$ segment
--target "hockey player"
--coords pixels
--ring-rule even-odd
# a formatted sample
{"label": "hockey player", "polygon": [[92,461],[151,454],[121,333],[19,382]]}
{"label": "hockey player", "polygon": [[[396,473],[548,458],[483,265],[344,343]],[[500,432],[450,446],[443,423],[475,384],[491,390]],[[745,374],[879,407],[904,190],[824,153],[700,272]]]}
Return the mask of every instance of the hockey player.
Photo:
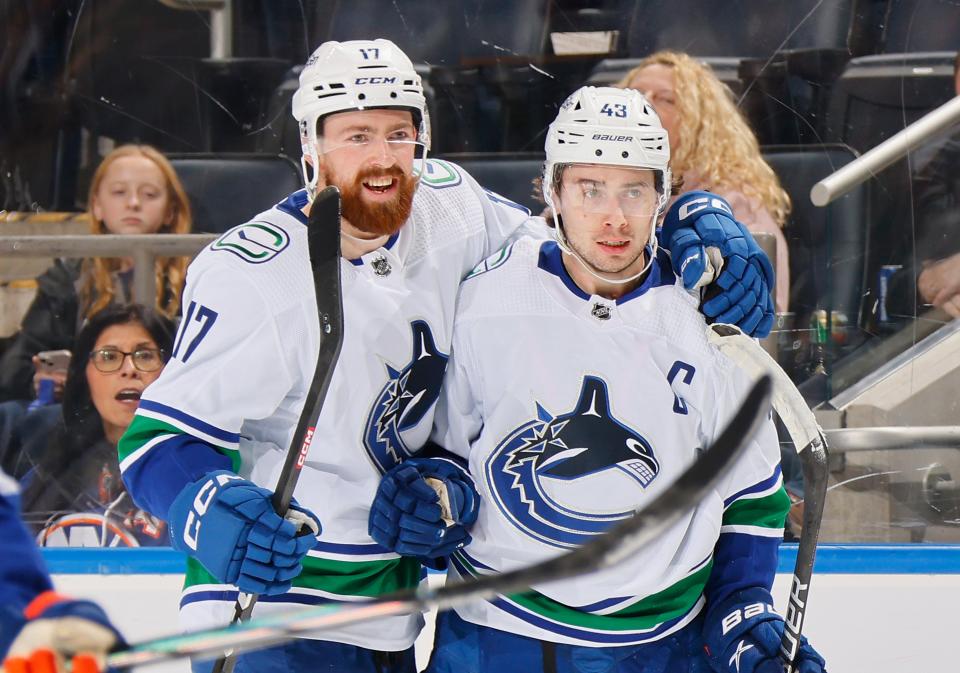
{"label": "hockey player", "polygon": [[[429,125],[421,82],[408,58],[388,40],[323,43],[304,66],[292,107],[301,129],[306,188],[227,233],[202,252],[188,270],[181,327],[164,374],[144,393],[136,417],[119,445],[123,480],[138,505],[168,522],[172,544],[190,556],[180,608],[183,627],[194,628],[229,622],[238,590],[262,594],[258,615],[331,600],[357,600],[416,585],[422,579],[420,562],[378,545],[367,535],[368,510],[383,473],[419,450],[428,437],[450,348],[455,299],[459,282],[478,262],[518,234],[542,226],[524,209],[485,190],[453,163],[427,160]],[[346,337],[299,481],[290,522],[280,519],[269,500],[314,372],[320,338],[307,251],[306,223],[313,194],[328,183],[342,190],[342,279]],[[236,671],[295,670],[322,662],[326,671],[414,671],[412,645],[423,621],[419,616],[398,616],[322,633],[323,640],[304,640],[238,657]],[[725,293],[745,319],[757,318],[756,298],[728,290],[751,285],[743,272]],[[437,468],[422,475],[445,481],[454,500],[464,492],[460,473]],[[444,529],[444,543],[432,552],[447,554],[467,540],[464,526]],[[697,249],[714,243],[690,228]]]}
{"label": "hockey player", "polygon": [[0,537],[4,550],[0,557],[0,659],[4,659],[4,673],[62,673],[70,661],[73,673],[99,673],[106,655],[112,648],[125,643],[100,607],[90,601],[72,600],[55,593],[35,545],[19,516],[19,493],[16,481],[0,471]]}
{"label": "hockey player", "polygon": [[[449,573],[452,579],[506,571],[538,562],[591,539],[653,498],[713,440],[749,387],[749,379],[706,341],[705,322],[659,246],[654,228],[671,190],[667,134],[642,94],[630,90],[584,87],[568,98],[547,134],[543,192],[556,217],[555,240],[522,239],[476,269],[461,286],[451,356],[435,420],[437,442],[467,461],[476,492],[453,500],[447,518],[473,520],[472,543],[451,555]],[[574,580],[533,587],[531,591],[467,605],[439,615],[430,673],[534,671],[775,673],[783,669],[776,657],[784,620],[773,611],[770,591],[789,501],[782,486],[777,435],[769,421],[750,445],[748,453],[707,499],[672,527],[657,546],[641,549],[627,562]],[[399,545],[420,542],[429,555],[432,498],[423,482],[409,477],[415,458],[387,473],[373,506],[375,538]],[[668,214],[664,228],[670,233],[691,218],[711,218],[715,227],[736,228],[726,203],[702,191],[683,197]],[[824,661],[805,641],[800,651],[800,672],[823,673]],[[481,502],[461,514],[459,502]]]}

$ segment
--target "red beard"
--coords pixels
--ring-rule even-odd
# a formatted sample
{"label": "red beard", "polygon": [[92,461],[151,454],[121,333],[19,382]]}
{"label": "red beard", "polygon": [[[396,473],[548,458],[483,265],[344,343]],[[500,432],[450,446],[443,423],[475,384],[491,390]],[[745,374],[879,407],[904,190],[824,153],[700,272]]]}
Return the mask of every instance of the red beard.
{"label": "red beard", "polygon": [[[360,172],[351,184],[344,184],[328,168],[325,175],[327,183],[337,185],[341,192],[341,207],[342,217],[360,231],[376,236],[392,235],[399,231],[410,215],[417,181],[395,166],[388,169],[369,169]],[[372,177],[389,177],[397,180],[398,192],[390,202],[372,204],[364,201],[362,193],[365,188],[362,182]]]}

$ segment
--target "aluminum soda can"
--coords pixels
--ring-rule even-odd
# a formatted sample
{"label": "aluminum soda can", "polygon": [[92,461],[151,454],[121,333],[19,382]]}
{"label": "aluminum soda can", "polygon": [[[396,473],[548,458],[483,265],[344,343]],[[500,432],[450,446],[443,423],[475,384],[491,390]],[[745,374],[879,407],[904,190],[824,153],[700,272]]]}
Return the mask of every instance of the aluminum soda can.
{"label": "aluminum soda can", "polygon": [[880,322],[888,322],[889,318],[886,303],[889,285],[889,280],[892,275],[904,267],[903,266],[890,264],[881,266],[878,272],[878,318]]}

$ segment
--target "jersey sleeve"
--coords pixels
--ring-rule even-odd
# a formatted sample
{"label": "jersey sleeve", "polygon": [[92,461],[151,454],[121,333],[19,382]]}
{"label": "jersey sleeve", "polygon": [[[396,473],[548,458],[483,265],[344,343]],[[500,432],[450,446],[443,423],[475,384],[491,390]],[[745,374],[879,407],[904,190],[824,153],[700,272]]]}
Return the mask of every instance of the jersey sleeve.
{"label": "jersey sleeve", "polygon": [[479,397],[474,386],[480,383],[479,371],[472,365],[472,357],[465,339],[461,338],[463,330],[455,328],[451,352],[434,419],[434,425],[431,440],[448,451],[468,461],[471,443],[479,436],[483,423]]}
{"label": "jersey sleeve", "polygon": [[[717,603],[736,592],[749,587],[771,588],[777,568],[779,547],[783,537],[784,525],[790,502],[783,485],[779,459],[779,441],[772,417],[768,416],[721,487],[724,507],[719,537],[714,549],[713,568],[706,589],[707,603]],[[716,397],[718,408],[710,440],[717,436],[745,398],[750,386],[747,377],[732,366],[730,372],[720,377]]]}
{"label": "jersey sleeve", "polygon": [[481,258],[488,257],[505,246],[525,236],[532,236],[539,239],[546,238],[549,234],[549,229],[543,219],[532,215],[527,208],[479,185],[473,177],[460,167],[466,181],[478,195],[482,204],[486,236],[485,246]]}
{"label": "jersey sleeve", "polygon": [[34,598],[45,591],[51,590],[52,586],[34,541],[20,520],[19,494],[16,481],[0,471],[0,539],[3,545],[3,552],[0,556],[0,660],[24,622],[23,611]]}
{"label": "jersey sleeve", "polygon": [[169,360],[159,378],[146,389],[135,417],[119,444],[120,465],[124,483],[137,505],[157,516],[165,519],[170,506],[181,490],[210,471],[224,469],[239,470],[240,428],[246,419],[262,419],[272,414],[292,386],[291,364],[280,340],[277,324],[253,277],[226,265],[204,267],[194,279],[189,277],[183,300],[183,316]]}

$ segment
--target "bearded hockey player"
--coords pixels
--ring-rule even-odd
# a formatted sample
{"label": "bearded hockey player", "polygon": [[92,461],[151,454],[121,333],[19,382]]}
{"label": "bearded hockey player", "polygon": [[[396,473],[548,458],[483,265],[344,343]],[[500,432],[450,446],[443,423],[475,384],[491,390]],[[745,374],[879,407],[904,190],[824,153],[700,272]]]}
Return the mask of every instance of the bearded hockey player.
{"label": "bearded hockey player", "polygon": [[0,471],[0,538],[3,552],[0,556],[0,656],[6,673],[63,673],[70,663],[73,673],[100,673],[107,652],[125,642],[101,608],[90,601],[74,600],[55,593],[34,542],[20,520],[19,490],[15,480]]}
{"label": "bearded hockey player", "polygon": [[[450,349],[455,299],[459,282],[480,261],[511,238],[544,226],[523,208],[484,190],[455,164],[427,160],[430,127],[421,81],[409,59],[390,41],[378,40],[323,43],[305,64],[292,111],[300,124],[306,188],[227,233],[202,252],[189,268],[183,300],[183,320],[164,374],[143,394],[138,413],[119,446],[123,481],[139,506],[168,522],[172,544],[191,556],[180,608],[183,627],[195,628],[229,623],[239,591],[260,594],[256,615],[334,600],[354,601],[417,585],[421,578],[420,562],[377,544],[366,532],[370,505],[383,473],[418,451],[428,438]],[[313,196],[326,185],[336,185],[342,193],[341,267],[345,340],[299,481],[288,522],[269,503],[315,370],[320,334],[307,246],[307,222]],[[238,657],[235,671],[323,670],[349,672],[414,671],[412,644],[423,622],[419,616],[398,616],[324,632],[317,637]],[[444,530],[444,547],[432,551],[446,554],[466,542],[466,529],[461,524]],[[456,490],[462,475],[441,466],[423,472]],[[690,229],[700,248],[714,243]]]}
{"label": "bearded hockey player", "polygon": [[[717,436],[751,381],[707,341],[704,319],[658,245],[655,226],[671,192],[667,134],[647,101],[636,91],[585,86],[567,99],[547,135],[543,193],[556,218],[555,240],[522,239],[482,265],[462,284],[451,355],[436,417],[435,441],[466,460],[474,493],[451,498],[451,517],[472,520],[472,542],[449,557],[450,579],[507,571],[543,560],[585,542],[649,502]],[[753,441],[748,454],[704,502],[673,526],[657,545],[643,549],[627,562],[571,581],[536,586],[528,593],[501,596],[439,615],[430,672],[584,671],[770,673],[783,670],[777,658],[783,619],[773,611],[770,591],[789,500],[782,486],[777,435],[771,420]],[[411,541],[422,526],[417,514],[430,502],[421,483],[407,478],[414,459],[388,473],[373,508],[380,526],[395,519],[397,541]],[[726,203],[702,191],[680,198],[664,225],[674,229],[690,218],[713,218],[715,227],[738,228]],[[799,656],[799,671],[823,673],[824,661],[805,641]],[[459,504],[480,500],[476,513],[460,514]]]}

